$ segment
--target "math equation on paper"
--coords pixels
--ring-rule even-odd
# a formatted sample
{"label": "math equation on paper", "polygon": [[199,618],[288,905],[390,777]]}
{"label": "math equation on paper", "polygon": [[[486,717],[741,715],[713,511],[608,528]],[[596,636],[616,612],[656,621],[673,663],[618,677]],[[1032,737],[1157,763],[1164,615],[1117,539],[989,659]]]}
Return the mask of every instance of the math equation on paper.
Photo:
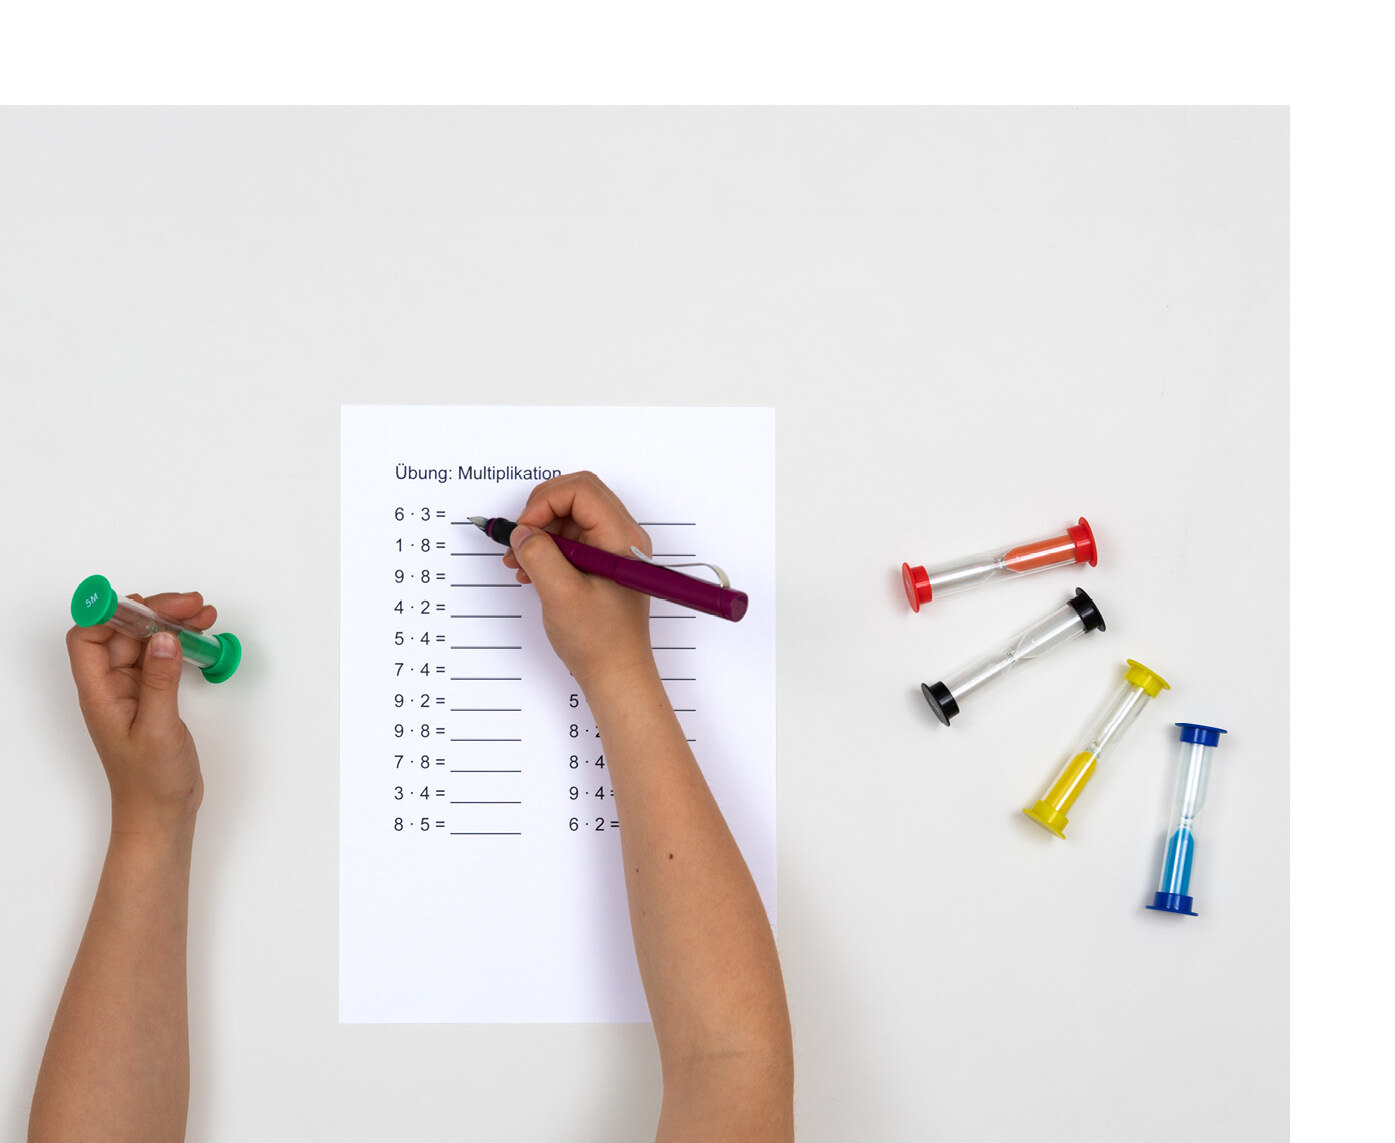
{"label": "math equation on paper", "polygon": [[504,550],[468,521],[471,515],[515,517],[537,482],[561,473],[590,468],[616,491],[648,533],[658,562],[720,562],[753,603],[739,626],[656,599],[650,609],[651,642],[668,695],[775,920],[774,596],[774,417],[771,409],[567,408],[345,406],[341,411],[341,692],[340,1019],[345,1022],[537,1022],[644,1021],[648,1016],[634,958],[621,860],[622,817],[599,733],[580,688],[549,647],[535,593],[501,562]]}

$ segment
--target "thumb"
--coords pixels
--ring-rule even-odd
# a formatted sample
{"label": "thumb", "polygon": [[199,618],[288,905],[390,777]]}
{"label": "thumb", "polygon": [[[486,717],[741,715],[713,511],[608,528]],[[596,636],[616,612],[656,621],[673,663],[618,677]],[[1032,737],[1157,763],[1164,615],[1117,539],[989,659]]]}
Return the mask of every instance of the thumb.
{"label": "thumb", "polygon": [[178,722],[177,695],[181,675],[182,655],[178,640],[169,632],[159,632],[152,637],[147,646],[141,671],[138,720],[156,726]]}

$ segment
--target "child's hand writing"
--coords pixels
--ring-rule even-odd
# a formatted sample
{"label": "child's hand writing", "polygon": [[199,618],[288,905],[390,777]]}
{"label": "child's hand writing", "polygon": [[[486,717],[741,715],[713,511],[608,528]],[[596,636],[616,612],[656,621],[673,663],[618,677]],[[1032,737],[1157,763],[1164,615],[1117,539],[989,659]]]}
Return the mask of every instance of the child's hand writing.
{"label": "child's hand writing", "polygon": [[[110,782],[114,830],[141,831],[191,823],[202,801],[203,785],[195,743],[178,714],[177,698],[182,658],[177,638],[162,632],[144,643],[105,626],[88,628],[74,627],[68,632],[67,643],[82,714]],[[132,596],[172,622],[201,631],[216,622],[216,610],[195,593],[164,593],[145,599]]]}
{"label": "child's hand writing", "polygon": [[536,486],[519,517],[503,562],[517,570],[519,582],[535,584],[542,605],[545,630],[555,650],[584,689],[605,675],[654,670],[648,625],[649,597],[604,579],[587,575],[574,568],[551,541],[540,533],[545,529],[599,548],[629,556],[631,545],[650,555],[650,539],[611,490],[593,473],[581,472],[555,478]]}
{"label": "child's hand writing", "polygon": [[761,896],[694,756],[656,666],[648,629],[649,596],[575,569],[541,528],[623,556],[632,545],[649,554],[649,539],[614,493],[592,474],[584,472],[552,479],[535,488],[517,521],[505,562],[537,589],[548,639],[583,689],[602,742],[616,813],[624,825],[619,837],[636,954],[658,1045],[665,1087],[657,1138],[665,1143],[698,1138],[711,1143],[785,1143],[794,1138],[792,1037],[777,951]]}

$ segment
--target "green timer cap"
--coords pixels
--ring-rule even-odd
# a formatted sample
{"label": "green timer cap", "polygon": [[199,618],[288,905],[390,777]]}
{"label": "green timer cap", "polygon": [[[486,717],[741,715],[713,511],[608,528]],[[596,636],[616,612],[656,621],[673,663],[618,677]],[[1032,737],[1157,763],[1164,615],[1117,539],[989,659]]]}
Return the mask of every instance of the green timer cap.
{"label": "green timer cap", "polygon": [[70,611],[74,622],[80,627],[94,627],[105,623],[111,619],[117,609],[119,597],[106,577],[97,573],[88,577],[79,584],[72,597]]}
{"label": "green timer cap", "polygon": [[230,678],[239,666],[242,652],[240,642],[233,633],[225,632],[215,636],[220,646],[220,653],[214,664],[202,670],[203,678],[212,683],[220,683]]}

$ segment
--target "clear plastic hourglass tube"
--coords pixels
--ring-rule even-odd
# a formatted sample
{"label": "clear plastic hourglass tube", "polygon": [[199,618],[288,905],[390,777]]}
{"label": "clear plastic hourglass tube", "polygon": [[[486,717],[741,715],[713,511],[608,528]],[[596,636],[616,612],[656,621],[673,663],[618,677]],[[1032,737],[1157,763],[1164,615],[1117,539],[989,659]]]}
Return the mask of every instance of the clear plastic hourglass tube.
{"label": "clear plastic hourglass tube", "polygon": [[1087,562],[1092,566],[1097,565],[1097,552],[1093,534],[1085,518],[1081,516],[1077,525],[1068,527],[1064,534],[1003,549],[999,549],[929,568],[902,563],[903,586],[912,609],[918,612],[921,604],[942,596],[997,580],[1012,578],[1051,567],[1066,566]]}
{"label": "clear plastic hourglass tube", "polygon": [[1129,659],[1123,680],[1089,731],[1086,744],[1069,759],[1056,775],[1046,792],[1033,806],[1022,811],[1032,821],[1056,836],[1064,839],[1068,812],[1096,771],[1099,760],[1131,727],[1151,699],[1170,686],[1162,677],[1136,661]]}
{"label": "clear plastic hourglass tube", "polygon": [[1077,589],[1075,595],[1064,604],[1012,638],[1007,647],[986,656],[960,671],[933,684],[921,684],[922,694],[940,721],[946,725],[958,713],[963,699],[991,680],[1005,674],[1019,663],[1042,657],[1089,631],[1105,629],[1104,620],[1091,599],[1083,590]]}
{"label": "clear plastic hourglass tube", "polygon": [[1189,723],[1178,723],[1181,742],[1175,800],[1175,811],[1170,822],[1160,878],[1150,909],[1192,916],[1198,915],[1192,910],[1193,898],[1189,892],[1195,847],[1194,822],[1203,804],[1213,755],[1221,734],[1227,733],[1224,729]]}
{"label": "clear plastic hourglass tube", "polygon": [[118,595],[106,577],[94,574],[83,580],[73,594],[70,609],[73,620],[78,626],[91,627],[107,624],[126,635],[144,641],[161,631],[171,633],[178,639],[184,660],[200,668],[207,681],[218,683],[230,678],[240,664],[241,646],[236,636],[227,632],[213,635],[193,630],[163,619],[142,603]]}

